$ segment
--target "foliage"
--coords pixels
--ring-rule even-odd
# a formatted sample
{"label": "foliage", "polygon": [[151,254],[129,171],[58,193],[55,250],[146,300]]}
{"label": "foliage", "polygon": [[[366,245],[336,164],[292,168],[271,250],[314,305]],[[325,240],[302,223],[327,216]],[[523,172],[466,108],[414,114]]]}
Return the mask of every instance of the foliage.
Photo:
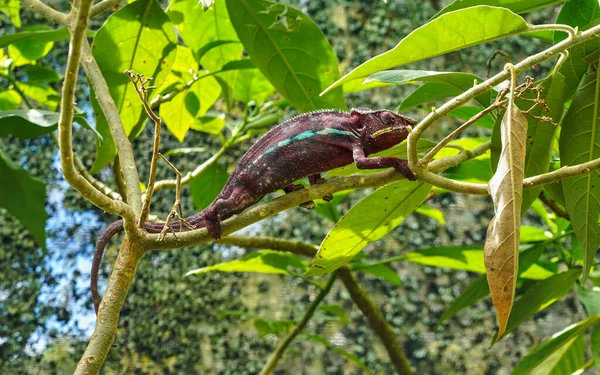
{"label": "foliage", "polygon": [[[411,214],[420,213],[436,219],[442,227],[454,208],[443,204],[439,213],[424,202],[436,204],[454,196],[434,183],[397,181],[367,193],[345,192],[329,203],[319,202],[314,214],[294,212],[292,224],[269,218],[258,231],[262,234],[323,240],[311,266],[297,254],[280,253],[276,244],[245,255],[233,248],[214,245],[147,255],[142,261],[120,320],[116,351],[110,354],[108,371],[177,373],[182,372],[257,373],[273,347],[298,326],[305,333],[288,350],[323,359],[310,361],[306,371],[342,372],[342,368],[389,372],[393,369],[364,348],[377,339],[365,333],[365,319],[371,323],[374,316],[353,314],[355,301],[335,287],[307,326],[300,324],[313,296],[323,291],[322,280],[311,277],[333,272],[346,265],[368,283],[368,295],[382,304],[383,317],[399,332],[409,358],[418,370],[440,370],[444,364],[423,364],[405,311],[408,298],[397,291],[416,294],[418,288],[389,265],[398,262],[416,272],[447,272],[439,269],[484,273],[461,292],[456,289],[428,324],[446,329],[456,315],[462,316],[490,293],[500,322],[495,340],[520,329],[530,319],[563,298],[575,298],[585,306],[589,318],[572,313],[570,326],[536,346],[515,366],[515,374],[530,371],[575,372],[600,359],[598,317],[591,286],[597,279],[596,252],[600,243],[599,172],[588,167],[556,183],[523,190],[523,181],[555,169],[599,160],[600,110],[599,41],[597,37],[575,47],[550,70],[536,73],[543,79],[518,86],[516,75],[508,89],[493,87],[472,96],[470,106],[455,107],[448,115],[463,122],[482,113],[478,127],[440,150],[440,143],[417,138],[416,155],[434,163],[467,154],[462,164],[442,167],[433,171],[473,192],[488,183],[496,215],[485,214],[485,222],[492,219],[487,235],[459,245],[438,237],[431,246],[402,239],[412,223],[434,222]],[[559,1],[457,1],[436,12],[426,6],[410,25],[403,18],[386,16],[386,5],[356,4],[355,15],[328,17],[321,2],[312,2],[303,9],[264,0],[171,1],[166,7],[153,0],[139,0],[117,9],[91,32],[93,55],[109,88],[123,126],[138,155],[147,156],[152,144],[144,107],[124,72],[126,68],[153,78],[147,105],[159,113],[171,135],[160,149],[172,149],[170,157],[188,178],[191,199],[198,210],[206,207],[219,192],[237,155],[284,116],[326,108],[347,108],[344,92],[353,98],[421,85],[403,98],[390,94],[383,105],[425,115],[441,100],[461,95],[484,81],[482,63],[474,75],[449,62],[488,43],[502,43],[524,33],[553,44],[566,40],[563,30],[530,28],[531,11],[554,6]],[[19,31],[0,36],[0,135],[15,142],[10,152],[0,152],[0,203],[11,228],[21,228],[10,219],[15,217],[26,230],[3,231],[8,250],[2,250],[2,301],[22,298],[4,309],[0,338],[0,357],[3,361],[24,355],[34,333],[47,330],[46,318],[54,307],[40,308],[40,288],[57,283],[42,264],[46,240],[45,183],[54,187],[51,177],[41,181],[15,148],[18,142],[46,140],[58,125],[58,90],[63,71],[55,54],[69,36],[67,29],[27,24],[27,17],[19,18],[19,2],[8,1],[0,9]],[[80,105],[84,112],[95,111],[93,128],[79,112],[76,136],[96,145],[96,150],[79,150],[87,163],[95,151],[94,165],[79,172],[93,183],[117,191],[106,166],[114,166],[117,149],[109,127],[110,118],[99,106],[97,86]],[[584,31],[599,24],[600,11],[596,0],[564,3],[555,21]],[[292,297],[247,302],[245,294],[255,287],[263,295],[283,280],[297,284]],[[51,363],[54,350],[73,350],[72,362],[84,348],[76,338],[50,341],[42,367]],[[365,43],[383,53],[329,43],[337,35],[366,35]],[[160,196],[152,206],[167,212],[173,197]],[[341,78],[337,55],[356,67]],[[410,156],[410,147],[399,145],[383,155]],[[403,255],[385,245],[386,240],[412,248]],[[355,344],[340,348],[332,333],[336,331]],[[328,174],[343,179],[358,170],[351,167]],[[347,22],[364,10],[374,10],[361,22]],[[492,338],[492,316],[487,314],[486,337]],[[388,6],[391,12],[411,9],[403,3]],[[433,58],[450,60],[433,71]],[[76,364],[66,361],[55,366],[62,370]],[[489,141],[490,152],[474,153]],[[385,32],[404,29],[405,37]],[[172,172],[164,169],[158,177],[169,178]],[[148,161],[138,161],[145,176]],[[35,162],[52,162],[45,154]],[[220,272],[182,277],[186,273]],[[64,321],[73,310],[62,309]],[[590,343],[584,332],[593,327]],[[442,126],[437,136],[451,132]],[[387,302],[376,296],[383,291]]]}

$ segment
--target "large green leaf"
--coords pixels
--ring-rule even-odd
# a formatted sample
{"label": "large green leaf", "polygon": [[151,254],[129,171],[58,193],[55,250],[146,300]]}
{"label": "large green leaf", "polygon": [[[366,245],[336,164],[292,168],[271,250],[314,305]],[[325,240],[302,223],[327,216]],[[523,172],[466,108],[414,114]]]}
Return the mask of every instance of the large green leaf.
{"label": "large green leaf", "polygon": [[546,7],[566,1],[564,0],[456,0],[445,7],[430,19],[430,23],[434,19],[444,14],[461,9],[481,5],[496,6],[506,8],[515,13],[528,13],[540,8]]}
{"label": "large green leaf", "polygon": [[[472,305],[481,299],[490,294],[488,283],[485,275],[481,275],[472,282],[448,307],[438,322],[437,326],[454,316],[463,309]],[[554,275],[549,271],[545,270],[536,263],[546,247],[545,245],[536,245],[522,251],[519,257],[519,277],[526,278],[542,280]],[[471,258],[476,257],[473,254]]]}
{"label": "large green leaf", "polygon": [[39,246],[45,250],[46,246],[45,227],[47,216],[45,209],[45,200],[46,192],[45,185],[41,180],[32,177],[25,171],[11,161],[5,154],[0,151],[0,207],[4,208],[12,215],[17,218],[32,235]]}
{"label": "large green leaf", "polygon": [[[48,54],[53,47],[54,43],[50,41],[44,41],[37,38],[32,39],[17,41],[8,45],[8,52],[9,56],[13,61],[13,66],[20,66],[32,63]],[[23,32],[50,31],[49,27],[41,25],[37,25],[35,26],[30,26],[24,29]]]}
{"label": "large green leaf", "polygon": [[320,97],[318,93],[339,78],[338,62],[335,53],[320,29],[306,14],[290,6],[262,0],[226,0],[227,5],[232,22],[246,50],[256,65],[273,85],[288,101],[291,105],[304,112],[328,108],[346,109],[341,87],[328,95]]}
{"label": "large green leaf", "polygon": [[[189,48],[178,46],[177,51],[177,57],[170,73],[165,82],[165,86],[172,87],[185,87],[173,97],[174,98],[160,106],[160,113],[168,129],[179,141],[183,141],[185,135],[190,128],[202,129],[202,123],[200,119],[212,106],[218,99],[221,91],[221,87],[213,76],[208,76],[206,71],[199,72],[195,70],[198,66]],[[190,86],[185,85],[195,79],[197,80]],[[221,129],[219,128],[217,134]]]}
{"label": "large green leaf", "polygon": [[[468,120],[472,117],[476,115],[484,109],[484,108],[477,106],[463,106],[451,111],[448,115],[464,121]],[[486,129],[493,129],[495,121],[492,115],[488,114],[483,117],[474,123],[474,125],[479,126]]]}
{"label": "large green leaf", "polygon": [[[600,17],[600,5],[597,0],[568,0],[562,7],[560,12],[557,17],[556,23],[569,25],[575,28],[576,27],[580,30],[584,30],[589,23]],[[567,38],[567,33],[555,31],[554,36],[554,42],[557,43]]]}
{"label": "large green leaf", "polygon": [[16,28],[21,28],[20,10],[20,6],[21,0],[2,0],[0,3],[0,11],[6,15]]}
{"label": "large green leaf", "polygon": [[17,86],[25,96],[36,101],[41,106],[47,107],[49,110],[53,111],[57,109],[59,102],[59,97],[58,93],[52,87],[41,84],[37,82],[30,82],[26,83],[22,82],[18,82]]}
{"label": "large green leaf", "polygon": [[[12,110],[8,111],[0,111],[0,136],[10,134],[19,138],[24,139],[35,138],[50,133],[56,129],[59,121],[59,113],[41,110]],[[84,127],[95,132],[97,131],[86,122],[83,114],[76,114],[73,120],[79,123]]]}
{"label": "large green leaf", "polygon": [[516,34],[527,30],[527,24],[521,17],[506,9],[487,6],[475,6],[442,15],[433,21],[422,26],[408,35],[392,49],[365,62],[327,88],[326,92],[347,82],[369,76],[373,73],[429,58],[475,45]]}
{"label": "large green leaf", "polygon": [[[577,296],[584,306],[588,316],[592,316],[600,314],[600,288],[587,289],[579,285],[576,289]],[[600,372],[600,326],[594,326],[591,337],[591,350],[596,363],[596,369]]]}
{"label": "large green leaf", "polygon": [[[595,71],[590,67],[590,71],[586,74],[573,98],[570,108],[564,118],[559,141],[561,165],[574,165],[600,158],[600,70]],[[575,231],[584,251],[584,267],[583,278],[586,278],[594,261],[595,254],[600,244],[600,228],[598,224],[598,219],[600,215],[600,171],[594,171],[569,178],[562,181],[565,203]]]}
{"label": "large green leaf", "polygon": [[458,96],[463,93],[463,91],[455,87],[436,82],[428,82],[420,86],[407,96],[404,99],[400,104],[398,108],[398,112],[403,112],[426,103],[450,97]]}
{"label": "large green leaf", "polygon": [[[600,315],[595,315],[572,325],[566,328],[562,331],[554,335],[549,339],[541,343],[520,361],[513,371],[513,375],[527,374],[535,370],[539,369],[545,372],[536,372],[536,374],[549,374],[556,364],[545,362],[554,355],[562,357],[570,346],[581,344],[576,342],[578,340],[583,340],[583,335],[589,327],[594,326],[600,322]],[[580,352],[584,353],[584,347]],[[539,368],[545,365],[545,367]]]}
{"label": "large green leaf", "polygon": [[[485,80],[473,74],[457,72],[442,72],[414,70],[387,70],[372,74],[365,79],[364,83],[377,82],[392,84],[403,84],[417,82],[433,82],[443,84],[449,86],[454,89],[453,93],[460,94],[472,88],[474,84],[479,84]],[[475,100],[485,107],[489,106],[493,95],[495,98],[495,91],[491,90],[476,97]],[[400,107],[401,112],[407,109],[403,103]]]}
{"label": "large green leaf", "polygon": [[6,111],[16,109],[19,107],[22,102],[22,98],[21,97],[16,90],[10,89],[8,90],[0,91],[0,111]]}
{"label": "large green leaf", "polygon": [[385,236],[402,222],[406,216],[413,212],[425,199],[431,189],[431,185],[403,180],[385,186],[377,190],[363,199],[350,209],[336,224],[330,231],[322,243],[313,263],[306,276],[313,276],[322,275],[334,271],[348,262],[367,245]]}
{"label": "large green leaf", "polygon": [[233,87],[233,98],[244,103],[247,103],[253,100],[258,104],[262,104],[274,93],[275,89],[271,84],[264,76],[260,70],[256,69],[247,69],[238,72],[236,80]]}
{"label": "large green leaf", "polygon": [[0,37],[0,49],[14,43],[21,42],[51,42],[63,40],[68,40],[70,35],[67,29],[63,27],[58,29],[50,30],[41,30],[27,31],[4,35]]}
{"label": "large green leaf", "polygon": [[186,273],[186,275],[206,273],[211,271],[232,272],[250,272],[274,274],[287,274],[290,267],[297,268],[303,270],[307,268],[307,263],[298,256],[294,254],[283,252],[268,250],[262,250],[248,254],[240,259],[222,263],[207,267],[192,270]]}
{"label": "large green leaf", "polygon": [[[123,72],[128,69],[148,77],[153,77],[153,86],[161,87],[167,76],[175,59],[177,38],[172,24],[156,0],[138,0],[126,6],[110,16],[97,33],[92,46],[93,52],[101,71],[107,82],[112,97],[122,120],[125,131],[129,135],[142,116],[143,106],[128,77]],[[92,173],[97,173],[111,161],[116,154],[116,148],[110,134],[106,120],[100,111],[94,96],[91,95],[96,115],[97,128],[106,141],[97,147],[96,159],[91,169]],[[154,96],[150,92],[149,99]]]}
{"label": "large green leaf", "polygon": [[25,73],[27,74],[29,81],[36,82],[58,82],[61,78],[55,70],[39,65],[28,65],[25,69]]}
{"label": "large green leaf", "polygon": [[411,262],[430,266],[462,270],[480,273],[485,273],[483,261],[483,249],[479,246],[447,246],[443,247],[437,247],[418,250],[410,252],[405,255],[404,259]]}
{"label": "large green leaf", "polygon": [[207,207],[216,197],[222,189],[227,181],[229,176],[226,170],[218,164],[214,163],[191,181],[190,186],[191,193],[196,209],[200,211]]}
{"label": "large green leaf", "polygon": [[578,278],[581,274],[581,269],[573,269],[539,281],[529,287],[525,293],[515,302],[508,322],[505,334],[512,332],[518,326],[530,318],[536,313],[546,308],[567,294]]}
{"label": "large green leaf", "polygon": [[[552,155],[552,146],[557,127],[546,122],[532,118],[528,118],[527,138],[525,160],[525,177],[529,177],[542,174],[548,172]],[[564,107],[564,97],[565,83],[563,74],[558,73],[545,80],[542,84],[543,91],[542,95],[548,105],[550,112],[544,112],[542,107],[535,108],[531,113],[536,116],[546,116],[551,117],[557,125],[562,116]],[[538,197],[543,187],[540,186],[523,190],[523,199],[521,207],[522,216],[525,212]],[[521,105],[518,106],[523,109]]]}

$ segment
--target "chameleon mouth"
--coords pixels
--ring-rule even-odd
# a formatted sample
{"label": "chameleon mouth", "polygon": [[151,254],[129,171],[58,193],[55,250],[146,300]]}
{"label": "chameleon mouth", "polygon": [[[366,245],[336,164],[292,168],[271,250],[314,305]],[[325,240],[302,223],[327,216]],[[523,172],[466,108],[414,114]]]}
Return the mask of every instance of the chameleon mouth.
{"label": "chameleon mouth", "polygon": [[391,132],[395,130],[393,127],[389,127],[377,131],[371,135],[371,138],[375,138],[384,134]]}

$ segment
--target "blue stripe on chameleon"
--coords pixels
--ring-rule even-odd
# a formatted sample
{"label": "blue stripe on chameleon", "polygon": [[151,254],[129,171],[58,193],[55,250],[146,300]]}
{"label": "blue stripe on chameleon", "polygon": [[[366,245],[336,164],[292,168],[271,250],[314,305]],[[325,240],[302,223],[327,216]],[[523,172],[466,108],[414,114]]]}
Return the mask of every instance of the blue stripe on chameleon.
{"label": "blue stripe on chameleon", "polygon": [[309,130],[303,132],[289,139],[281,141],[276,145],[268,149],[262,154],[260,155],[249,165],[245,168],[247,169],[258,162],[263,156],[272,152],[280,148],[296,142],[301,140],[310,138],[316,135],[322,135],[337,134],[349,136],[356,138],[358,137],[352,132],[332,128],[328,128],[316,132]]}

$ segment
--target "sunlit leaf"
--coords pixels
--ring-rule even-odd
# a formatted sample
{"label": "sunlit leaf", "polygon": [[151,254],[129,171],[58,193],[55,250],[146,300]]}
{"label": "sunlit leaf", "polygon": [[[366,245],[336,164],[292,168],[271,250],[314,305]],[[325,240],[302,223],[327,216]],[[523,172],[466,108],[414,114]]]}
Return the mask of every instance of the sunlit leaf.
{"label": "sunlit leaf", "polygon": [[391,268],[387,266],[382,264],[376,265],[371,265],[371,266],[366,263],[356,262],[352,262],[350,268],[353,270],[373,275],[391,283],[397,286],[401,286],[401,280],[397,272]]}
{"label": "sunlit leaf", "polygon": [[21,28],[21,21],[19,12],[20,10],[20,6],[21,0],[2,0],[0,3],[0,11],[5,14],[13,25],[17,28]]}
{"label": "sunlit leaf", "polygon": [[[483,79],[473,74],[458,72],[442,72],[414,70],[387,70],[372,74],[365,79],[364,83],[377,82],[392,84],[402,84],[418,82],[432,82],[442,84],[454,89],[452,92],[458,95],[471,88],[476,84],[483,82]],[[489,106],[492,96],[495,96],[495,91],[491,90],[476,97],[475,100],[485,107]],[[407,109],[407,105],[403,103],[400,107],[401,111]]]}
{"label": "sunlit leaf", "polygon": [[444,14],[461,9],[481,5],[496,6],[506,8],[515,13],[528,13],[541,8],[564,2],[566,0],[456,0],[445,7],[430,19],[430,21]]}
{"label": "sunlit leaf", "polygon": [[291,105],[304,112],[320,109],[345,109],[345,103],[341,88],[328,95],[320,97],[318,93],[339,78],[338,61],[333,49],[319,28],[306,14],[290,6],[262,0],[226,0],[231,20],[239,37],[252,60],[270,82],[287,100]]}
{"label": "sunlit leaf", "polygon": [[298,256],[294,254],[283,252],[268,250],[261,250],[246,255],[243,258],[189,271],[185,275],[200,274],[214,271],[229,272],[249,272],[275,274],[287,274],[290,267],[304,270],[308,268],[306,262]]}
{"label": "sunlit leaf", "polygon": [[36,82],[30,82],[26,83],[22,82],[18,82],[17,86],[25,96],[36,101],[42,106],[48,107],[49,110],[53,111],[57,109],[59,102],[59,93],[49,86],[44,85]]}
{"label": "sunlit leaf", "polygon": [[19,220],[24,227],[29,231],[39,246],[45,251],[46,245],[45,227],[47,216],[45,209],[46,188],[45,183],[40,180],[29,175],[26,171],[15,164],[0,150],[0,207],[5,208],[9,213]]}
{"label": "sunlit leaf", "polygon": [[527,24],[521,17],[506,9],[486,6],[476,6],[445,14],[415,30],[398,43],[394,48],[365,62],[327,88],[326,92],[349,81],[366,77],[373,73],[440,55],[522,32],[527,29]]}
{"label": "sunlit leaf", "polygon": [[402,222],[406,216],[414,211],[425,199],[431,189],[431,185],[403,180],[385,186],[377,190],[363,199],[354,206],[336,224],[330,231],[323,241],[310,269],[305,275],[310,276],[322,275],[333,271],[347,263],[367,245],[385,236]]}
{"label": "sunlit leaf", "polygon": [[229,175],[226,170],[217,163],[214,163],[202,173],[193,179],[190,184],[191,195],[197,210],[202,210],[208,206],[216,197],[223,188],[229,177]]}
{"label": "sunlit leaf", "polygon": [[510,101],[505,115],[502,121],[501,135],[502,143],[502,150],[496,172],[488,184],[494,205],[495,215],[489,225],[486,238],[484,259],[487,277],[493,302],[497,313],[499,325],[498,340],[503,336],[512,309],[518,269],[519,242],[520,236],[520,210],[522,202],[522,184],[524,177],[523,169],[527,134],[527,120],[513,101]]}
{"label": "sunlit leaf", "polygon": [[[43,39],[33,38],[33,39],[17,41],[12,43],[8,46],[8,55],[13,61],[13,66],[20,66],[32,63],[48,54],[53,47],[54,43],[50,41],[44,41]],[[41,25],[37,25],[35,26],[30,26],[23,29],[22,32],[51,31],[49,27]]]}
{"label": "sunlit leaf", "polygon": [[19,107],[22,101],[21,97],[16,90],[5,90],[0,92],[0,111],[6,111],[15,109]]}
{"label": "sunlit leaf", "polygon": [[[600,70],[589,69],[591,70],[585,75],[564,118],[559,143],[560,149],[561,165],[575,165],[593,160],[600,157]],[[584,252],[584,266],[583,279],[586,278],[594,261],[595,254],[600,244],[600,228],[598,221],[600,214],[600,171],[593,171],[562,180],[566,208]]]}
{"label": "sunlit leaf", "polygon": [[442,211],[432,207],[426,205],[422,205],[416,209],[416,212],[422,215],[428,216],[429,217],[436,221],[441,225],[445,225],[445,220],[444,215]]}
{"label": "sunlit leaf", "polygon": [[422,249],[410,252],[405,255],[404,259],[411,262],[425,265],[481,273],[485,272],[483,261],[483,249],[479,246],[445,246]]}
{"label": "sunlit leaf", "polygon": [[[513,375],[527,374],[544,363],[544,361],[556,353],[564,353],[565,349],[574,344],[577,339],[582,336],[589,327],[594,326],[600,321],[600,315],[595,315],[572,325],[557,333],[547,340],[537,346],[519,362],[513,371]],[[549,372],[542,372],[545,374],[551,373]]]}
{"label": "sunlit leaf", "polygon": [[[157,87],[161,87],[167,76],[175,59],[177,38],[172,24],[156,0],[138,0],[113,13],[98,31],[92,44],[93,54],[106,80],[112,97],[124,126],[126,134],[130,134],[143,115],[143,106],[128,77],[123,71],[128,70],[153,78],[152,84]],[[108,129],[108,125],[93,95],[91,96],[96,116],[96,127],[105,140],[96,150],[96,159],[91,169],[92,173],[97,173],[111,161],[116,154],[116,148]],[[157,92],[150,91],[148,96],[151,100]]]}

